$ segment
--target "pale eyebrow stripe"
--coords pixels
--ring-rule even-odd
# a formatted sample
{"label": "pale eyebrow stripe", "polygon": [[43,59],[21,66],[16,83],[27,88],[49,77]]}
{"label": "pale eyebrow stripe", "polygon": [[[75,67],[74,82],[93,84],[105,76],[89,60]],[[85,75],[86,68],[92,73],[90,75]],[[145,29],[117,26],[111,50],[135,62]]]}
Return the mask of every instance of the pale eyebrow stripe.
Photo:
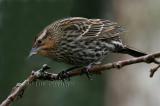
{"label": "pale eyebrow stripe", "polygon": [[40,35],[38,38],[39,40],[44,38],[44,36],[45,36],[47,31],[45,29]]}

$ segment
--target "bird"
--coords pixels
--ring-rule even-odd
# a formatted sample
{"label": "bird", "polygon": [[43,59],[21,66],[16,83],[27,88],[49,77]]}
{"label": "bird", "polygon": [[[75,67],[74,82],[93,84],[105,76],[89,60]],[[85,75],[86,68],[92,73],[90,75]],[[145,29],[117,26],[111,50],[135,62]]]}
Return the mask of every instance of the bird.
{"label": "bird", "polygon": [[125,29],[116,22],[104,19],[92,19],[81,17],[71,17],[67,18],[61,19],[53,22],[47,26],[39,33],[35,39],[31,50],[29,56],[36,55],[40,55],[56,61],[61,62],[72,65],[76,67],[80,67],[82,66],[87,67],[87,69],[91,68],[92,66],[93,65],[101,63],[102,60],[110,53],[117,53],[126,54],[130,55],[134,57],[138,57],[147,55],[146,53],[139,51],[135,49],[131,48],[124,43],[122,41],[121,37],[126,31]]}

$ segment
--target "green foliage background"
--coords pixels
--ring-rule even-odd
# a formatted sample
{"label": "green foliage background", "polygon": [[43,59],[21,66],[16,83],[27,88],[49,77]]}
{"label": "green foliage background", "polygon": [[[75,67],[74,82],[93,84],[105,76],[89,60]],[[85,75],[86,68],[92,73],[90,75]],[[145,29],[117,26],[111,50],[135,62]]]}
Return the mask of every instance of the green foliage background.
{"label": "green foliage background", "polygon": [[[42,64],[47,63],[54,69],[49,71],[58,70],[63,70],[67,68],[67,66],[63,64],[63,65],[52,61],[43,57],[36,56],[30,59],[27,59],[27,56],[31,48],[33,40],[37,33],[39,33],[45,26],[49,24],[56,19],[74,16],[78,16],[92,18],[99,18],[103,17],[101,13],[103,9],[102,7],[103,1],[101,0],[1,0],[0,3],[0,71],[0,101],[6,98],[9,93],[14,85],[18,82],[22,81],[31,73],[32,69],[38,69]],[[103,75],[101,76],[94,76],[92,81],[88,80],[85,76],[74,78],[69,82],[62,83],[61,81],[57,82],[41,82],[33,83],[25,93],[22,99],[14,103],[13,106],[102,106],[104,102],[104,79]],[[111,1],[108,0],[108,7],[110,7],[108,10],[108,17],[112,16],[110,11],[111,7]]]}

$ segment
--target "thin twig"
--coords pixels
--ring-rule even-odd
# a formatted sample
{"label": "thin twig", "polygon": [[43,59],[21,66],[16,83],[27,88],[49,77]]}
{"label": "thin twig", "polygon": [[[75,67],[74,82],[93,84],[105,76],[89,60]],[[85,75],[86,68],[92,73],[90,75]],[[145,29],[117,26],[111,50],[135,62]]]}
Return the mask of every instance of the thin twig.
{"label": "thin twig", "polygon": [[[21,83],[17,85],[19,86],[14,87],[14,88],[10,94],[0,105],[1,106],[10,106],[14,101],[18,100],[17,98],[21,96],[25,90],[29,85],[30,84],[34,81],[41,80],[49,80],[47,81],[61,80],[63,79],[72,77],[81,75],[82,74],[82,70],[83,68],[76,69],[72,71],[67,72],[67,76],[63,76],[63,78],[58,77],[58,74],[52,73],[47,72],[46,70],[50,68],[46,65],[42,65],[44,66],[40,69],[36,71],[32,71],[31,75],[25,80]],[[128,65],[144,62],[147,63],[152,63],[150,62],[156,63],[159,65],[151,70],[150,77],[153,77],[154,73],[160,68],[160,65],[158,61],[155,62],[155,58],[156,58],[160,57],[160,53],[153,53],[155,54],[150,54],[145,56],[129,59],[121,61],[105,64],[101,65],[97,65],[93,66],[90,70],[88,70],[89,72],[95,74],[99,74],[103,71],[108,70],[114,68],[121,68]]]}

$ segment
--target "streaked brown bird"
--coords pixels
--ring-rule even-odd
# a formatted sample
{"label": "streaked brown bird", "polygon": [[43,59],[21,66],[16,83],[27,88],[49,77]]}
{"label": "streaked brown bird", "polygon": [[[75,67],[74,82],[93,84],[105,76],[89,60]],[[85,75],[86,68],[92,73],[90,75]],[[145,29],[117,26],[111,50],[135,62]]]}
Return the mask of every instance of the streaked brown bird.
{"label": "streaked brown bird", "polygon": [[38,35],[38,36],[35,41],[29,56],[36,54],[47,57],[54,60],[59,61],[76,66],[89,66],[93,64],[99,63],[108,53],[121,53],[128,54],[132,56],[137,57],[146,55],[146,53],[140,52],[127,47],[126,45],[122,43],[122,41],[120,37],[123,33],[124,32],[124,28],[123,28],[116,23],[108,20],[100,19],[89,19],[81,17],[73,17],[69,18],[58,20],[52,23],[43,29]]}

